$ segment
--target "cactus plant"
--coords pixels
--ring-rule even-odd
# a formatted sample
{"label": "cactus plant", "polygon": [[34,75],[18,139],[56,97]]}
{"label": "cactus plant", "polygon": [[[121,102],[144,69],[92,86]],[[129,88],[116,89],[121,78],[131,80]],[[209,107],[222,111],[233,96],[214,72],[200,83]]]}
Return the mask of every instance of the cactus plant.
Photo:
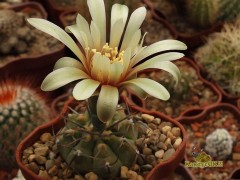
{"label": "cactus plant", "polygon": [[29,133],[36,127],[44,122],[48,121],[50,117],[50,110],[46,103],[40,95],[29,87],[25,85],[17,85],[16,83],[6,82],[2,82],[0,85],[0,155],[1,153],[0,162],[0,168],[11,168],[16,167],[14,152],[16,148],[18,143]]}
{"label": "cactus plant", "polygon": [[238,0],[185,0],[187,13],[187,17],[189,18],[190,22],[197,26],[202,27],[207,27],[214,24],[215,22],[220,21],[234,20],[240,13],[240,5]]}
{"label": "cactus plant", "polygon": [[231,136],[226,129],[217,129],[214,131],[206,137],[206,144],[205,149],[211,156],[212,157],[216,158],[219,160],[223,160],[225,159],[231,154],[233,145],[233,141]]}
{"label": "cactus plant", "polygon": [[[180,41],[174,40],[161,41],[147,47],[142,47],[142,41],[140,27],[146,15],[146,7],[139,8],[133,12],[128,21],[128,7],[124,5],[114,4],[111,13],[111,20],[110,35],[108,36],[106,22],[105,5],[103,0],[88,0],[87,2],[92,19],[90,26],[86,20],[79,14],[76,20],[76,24],[66,27],[66,31],[72,33],[77,39],[83,48],[79,48],[70,36],[61,28],[46,20],[35,18],[28,19],[28,22],[35,27],[51,35],[62,42],[73,51],[79,60],[68,57],[64,57],[58,60],[55,65],[54,71],[47,75],[40,88],[45,91],[52,91],[69,83],[76,80],[81,80],[73,87],[73,97],[77,100],[87,100],[87,110],[81,109],[77,111],[78,119],[74,120],[71,116],[67,118],[69,122],[60,134],[58,142],[60,152],[65,161],[76,171],[85,172],[94,172],[103,177],[115,177],[120,171],[120,166],[125,166],[130,167],[134,162],[138,153],[134,144],[134,140],[140,136],[144,126],[138,120],[129,118],[124,113],[118,105],[119,97],[124,89],[131,88],[138,96],[145,97],[147,93],[157,98],[164,100],[169,99],[169,93],[160,83],[146,78],[137,78],[137,72],[150,68],[163,69],[172,74],[177,82],[180,75],[179,69],[170,60],[178,59],[184,56],[181,52],[169,52],[158,55],[156,54],[160,52],[170,50],[186,50],[186,45]],[[142,61],[146,59],[147,57],[149,61]]]}
{"label": "cactus plant", "polygon": [[240,75],[239,77],[240,71],[240,48],[238,44],[240,37],[240,26],[239,22],[234,24],[226,24],[221,32],[214,34],[208,38],[206,44],[198,49],[197,50],[194,56],[198,63],[208,72],[210,77],[218,82],[221,87],[232,95],[236,96],[240,96]]}
{"label": "cactus plant", "polygon": [[218,1],[214,0],[186,0],[186,8],[189,20],[190,20],[190,22],[197,26],[202,27],[207,27],[215,22],[216,22],[219,9],[218,5],[219,7]]}

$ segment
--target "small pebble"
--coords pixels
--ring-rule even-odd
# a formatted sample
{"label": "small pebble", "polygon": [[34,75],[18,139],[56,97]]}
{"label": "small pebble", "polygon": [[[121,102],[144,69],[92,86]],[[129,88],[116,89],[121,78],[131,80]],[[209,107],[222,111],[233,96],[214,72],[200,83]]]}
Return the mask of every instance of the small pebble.
{"label": "small pebble", "polygon": [[90,172],[86,174],[85,177],[87,180],[98,180],[98,176],[94,173],[92,172]]}
{"label": "small pebble", "polygon": [[38,174],[39,173],[39,169],[38,165],[34,162],[31,162],[28,167],[35,173]]}
{"label": "small pebble", "polygon": [[174,149],[177,149],[182,142],[182,138],[178,137],[180,138],[177,138],[173,145]]}
{"label": "small pebble", "polygon": [[127,176],[128,168],[126,166],[122,166],[121,169],[121,173],[120,171],[121,177],[122,178],[127,178]]}
{"label": "small pebble", "polygon": [[158,151],[156,153],[155,151],[155,156],[159,159],[161,159],[162,158],[164,154],[164,150],[162,149]]}
{"label": "small pebble", "polygon": [[147,114],[142,114],[141,117],[147,122],[145,123],[150,123],[154,120],[154,116]]}
{"label": "small pebble", "polygon": [[152,150],[149,148],[145,147],[143,150],[143,154],[146,155],[151,155],[152,154]]}
{"label": "small pebble", "polygon": [[171,127],[169,126],[165,126],[161,129],[163,134],[167,135],[167,132],[171,130]]}
{"label": "small pebble", "polygon": [[179,127],[174,127],[171,129],[171,133],[176,137],[180,137],[181,135],[181,131]]}
{"label": "small pebble", "polygon": [[47,160],[46,157],[38,155],[35,156],[35,160],[38,164],[42,165],[45,164]]}
{"label": "small pebble", "polygon": [[164,153],[163,158],[163,160],[167,160],[171,158],[175,152],[175,150],[173,149],[169,149]]}
{"label": "small pebble", "polygon": [[46,142],[51,140],[52,136],[50,133],[45,133],[43,134],[42,134],[40,138],[41,142],[45,143]]}

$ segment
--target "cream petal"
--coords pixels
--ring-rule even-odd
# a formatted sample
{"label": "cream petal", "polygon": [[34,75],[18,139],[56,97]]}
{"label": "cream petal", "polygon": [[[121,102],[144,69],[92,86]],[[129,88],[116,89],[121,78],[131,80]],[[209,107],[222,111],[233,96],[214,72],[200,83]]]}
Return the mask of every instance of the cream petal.
{"label": "cream petal", "polygon": [[118,4],[114,4],[112,7],[111,14],[111,22],[110,39],[110,47],[118,47],[125,27],[128,15],[128,12],[129,10],[127,6]]}
{"label": "cream petal", "polygon": [[147,97],[147,93],[137,86],[133,84],[127,84],[127,86],[126,87],[122,87],[128,90],[129,92],[129,89],[131,93],[137,96],[142,99],[145,99]]}
{"label": "cream petal", "polygon": [[99,28],[100,34],[101,39],[100,42],[101,47],[106,44],[106,15],[104,1],[102,0],[88,0],[87,2],[92,19],[95,23],[98,28]]}
{"label": "cream petal", "polygon": [[79,69],[72,67],[65,67],[56,70],[47,75],[43,82],[42,81],[41,89],[44,91],[51,91],[63,86],[71,82],[76,80],[89,78],[89,76],[83,71]]}
{"label": "cream petal", "polygon": [[159,83],[153,80],[145,78],[135,78],[137,79],[132,79],[128,81],[121,83],[121,85],[123,85],[127,86],[129,84],[133,84],[137,86],[143,90],[150,95],[156,98],[163,100],[168,100],[170,96],[170,95],[166,88]]}
{"label": "cream petal", "polygon": [[63,57],[61,58],[55,63],[54,70],[66,67],[72,67],[77,68],[81,70],[85,71],[85,69],[83,65],[77,60],[73,58],[69,57]]}
{"label": "cream petal", "polygon": [[130,64],[131,54],[131,49],[129,48],[124,52],[123,59],[123,67],[122,78],[124,78],[125,77],[128,70]]}
{"label": "cream petal", "polygon": [[101,41],[100,35],[101,37],[99,29],[95,23],[95,22],[92,21],[90,27],[92,37],[94,46],[96,50],[100,50],[100,47],[103,47],[101,46],[100,45]]}
{"label": "cream petal", "polygon": [[130,72],[127,77],[129,77],[136,73],[145,69],[154,68],[160,69],[160,67],[162,67],[160,63],[165,61],[169,61],[179,59],[183,57],[184,55],[184,54],[176,52],[170,52],[162,54],[161,54],[152,58],[141,64],[133,68]]}
{"label": "cream petal", "polygon": [[79,14],[78,13],[76,21],[77,25],[77,26],[79,30],[80,31],[84,32],[87,37],[88,41],[88,44],[90,49],[93,48],[93,42],[91,34],[89,25],[85,18],[83,17]]}
{"label": "cream petal", "polygon": [[83,48],[84,50],[88,45],[84,40],[82,36],[83,36],[83,32],[82,34],[80,30],[79,30],[77,25],[75,23],[74,25],[68,26],[65,28],[65,31],[69,33],[72,33],[76,38]]}
{"label": "cream petal", "polygon": [[128,46],[128,48],[131,48],[133,50],[137,47],[141,38],[141,30],[139,29],[140,30],[136,31],[131,40]]}
{"label": "cream petal", "polygon": [[110,64],[110,60],[106,57],[99,54],[96,54],[93,56],[92,67],[91,75],[96,79],[103,83],[107,83],[108,82],[109,74]]}
{"label": "cream petal", "polygon": [[73,97],[77,100],[84,100],[88,98],[93,95],[93,94],[99,86],[100,84],[101,83],[92,79],[85,79],[76,84],[73,90]]}
{"label": "cream petal", "polygon": [[121,50],[127,49],[128,45],[132,39],[132,37],[134,34],[140,27],[145,18],[146,14],[146,9],[145,7],[141,7],[137,9],[132,13],[132,14],[129,20],[126,30],[121,47]]}
{"label": "cream petal", "polygon": [[112,62],[114,63],[110,64],[109,79],[109,81],[108,82],[113,85],[115,85],[120,81],[122,72],[123,72],[123,67],[122,63],[118,62]]}
{"label": "cream petal", "polygon": [[34,18],[30,18],[26,20],[31,24],[31,25],[40,30],[52,36],[60,41],[66,45],[76,56],[80,59],[84,66],[86,65],[86,59],[84,55],[76,44],[70,36],[62,29],[56,25],[44,19]]}
{"label": "cream petal", "polygon": [[102,85],[99,95],[97,103],[97,113],[98,117],[102,122],[106,122],[112,119],[116,111],[116,108],[118,103],[119,97],[119,93],[117,88],[112,86],[106,85]]}
{"label": "cream petal", "polygon": [[187,46],[183,43],[181,41],[175,40],[164,40],[157,42],[145,48],[141,53],[137,54],[135,58],[132,60],[131,65],[132,66],[133,66],[145,58],[150,56],[156,53],[163,52],[161,51],[176,50],[186,50],[187,48]]}

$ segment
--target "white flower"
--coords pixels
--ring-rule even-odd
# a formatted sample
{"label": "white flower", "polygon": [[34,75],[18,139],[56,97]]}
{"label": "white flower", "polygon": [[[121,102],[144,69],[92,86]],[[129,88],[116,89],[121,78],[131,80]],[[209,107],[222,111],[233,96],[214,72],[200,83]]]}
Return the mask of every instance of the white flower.
{"label": "white flower", "polygon": [[76,100],[84,100],[90,97],[95,93],[99,93],[97,105],[97,113],[100,120],[104,122],[111,119],[116,109],[119,97],[119,91],[127,87],[131,88],[139,94],[142,90],[150,95],[163,100],[167,100],[170,96],[167,90],[160,84],[150,79],[144,78],[137,78],[137,73],[142,70],[150,68],[162,69],[169,72],[177,80],[180,74],[179,69],[170,61],[178,59],[184,56],[181,52],[167,52],[148,58],[152,55],[163,51],[180,50],[184,50],[187,48],[185,44],[176,40],[166,40],[155,43],[147,47],[142,46],[143,42],[140,27],[146,16],[146,11],[145,7],[138,8],[132,13],[128,22],[128,7],[124,5],[114,4],[111,12],[110,37],[107,37],[106,30],[106,21],[105,8],[103,0],[87,0],[88,5],[92,19],[90,26],[86,20],[79,13],[76,19],[76,24],[66,27],[66,31],[72,33],[77,39],[81,46],[80,48],[66,32],[54,24],[44,19],[31,18],[27,21],[35,27],[51,35],[66,45],[78,58],[78,60],[68,57],[63,57],[56,62],[54,69],[44,80],[41,87],[45,91],[49,91],[54,90],[76,80],[82,80],[75,85],[73,91],[73,95]]}

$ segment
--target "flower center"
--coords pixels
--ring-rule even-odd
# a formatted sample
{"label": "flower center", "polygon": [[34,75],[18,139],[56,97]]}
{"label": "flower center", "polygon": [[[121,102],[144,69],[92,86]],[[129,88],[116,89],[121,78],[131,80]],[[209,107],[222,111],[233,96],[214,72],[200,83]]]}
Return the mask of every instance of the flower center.
{"label": "flower center", "polygon": [[101,51],[102,52],[98,52],[94,49],[92,49],[92,52],[100,54],[109,58],[110,59],[110,63],[116,62],[120,62],[123,63],[123,60],[124,50],[120,52],[119,52],[117,47],[113,48],[108,45],[108,43],[106,43],[103,47]]}

